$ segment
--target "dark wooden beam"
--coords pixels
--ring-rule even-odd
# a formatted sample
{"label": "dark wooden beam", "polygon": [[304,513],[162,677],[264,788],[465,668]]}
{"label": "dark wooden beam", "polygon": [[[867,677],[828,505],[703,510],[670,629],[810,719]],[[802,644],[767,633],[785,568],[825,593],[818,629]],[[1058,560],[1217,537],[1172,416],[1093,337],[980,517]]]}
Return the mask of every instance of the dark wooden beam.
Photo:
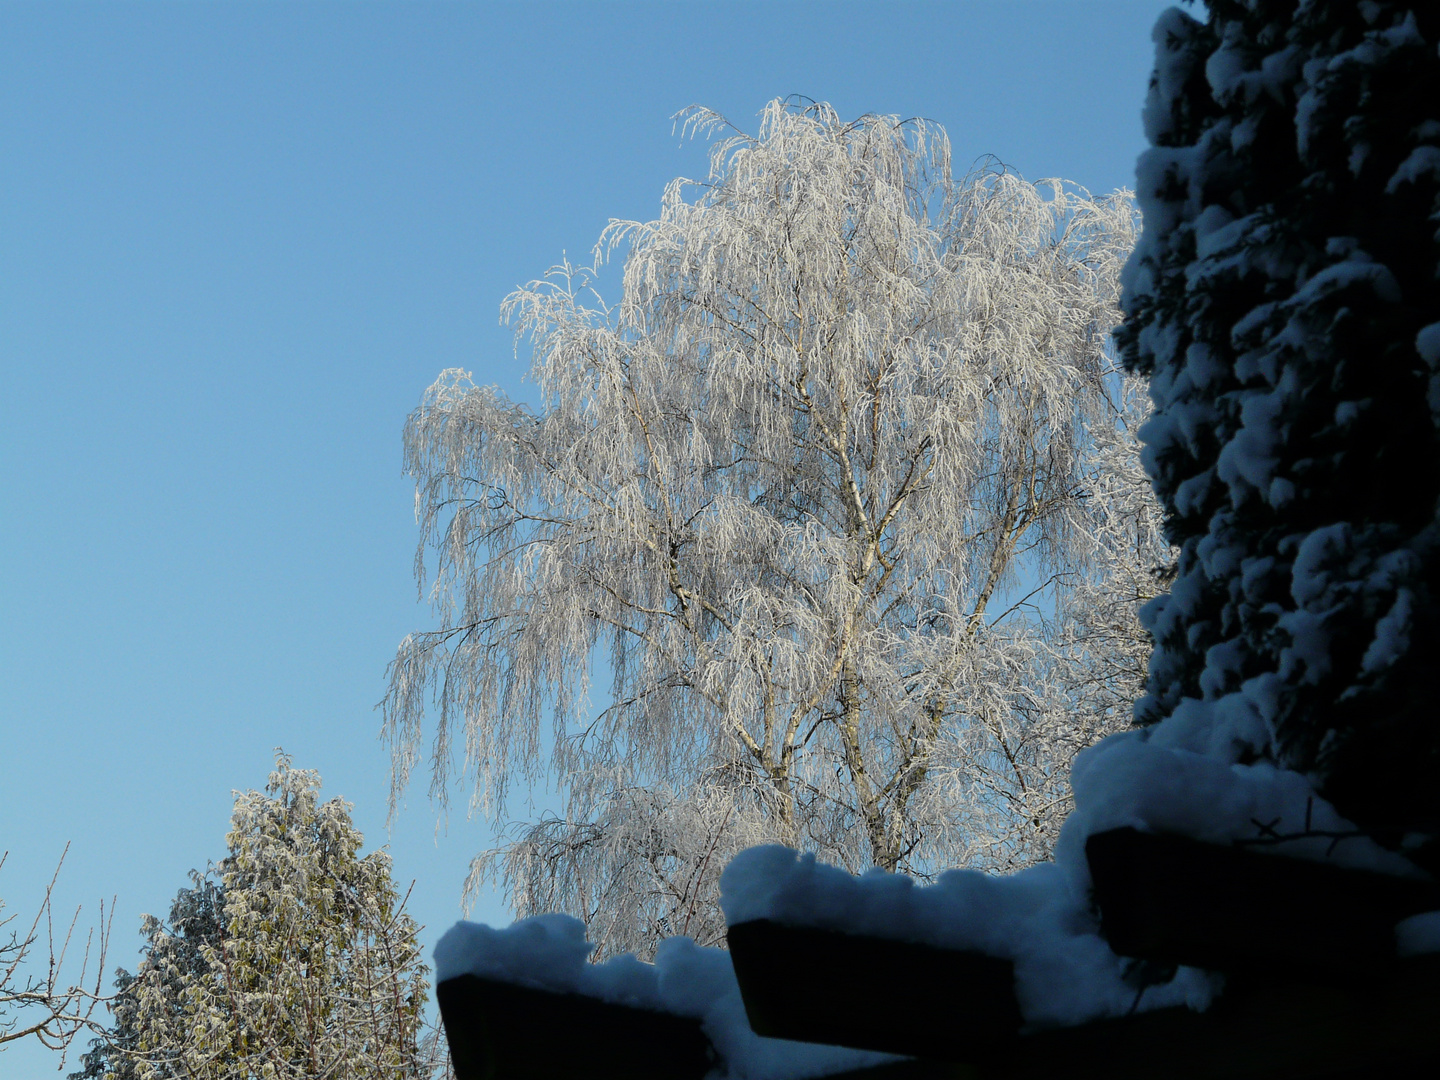
{"label": "dark wooden beam", "polygon": [[1396,961],[1393,925],[1403,917],[1440,907],[1440,892],[1433,883],[1341,867],[1326,863],[1124,828],[1091,835],[1086,848],[1103,935],[1119,955],[1225,971],[1269,970],[1343,979],[1392,966]]}
{"label": "dark wooden beam", "polygon": [[1349,986],[1309,982],[1232,979],[1224,994],[1204,1013],[1175,1008],[1024,1035],[1008,1048],[975,1063],[983,1080],[1054,1080],[1058,1077],[1104,1080],[1389,1080],[1402,1077],[1440,1076],[1440,970],[1430,963],[1405,963],[1383,981],[1356,980]]}
{"label": "dark wooden beam", "polygon": [[457,1080],[701,1080],[717,1061],[698,1019],[620,1005],[577,994],[554,992],[467,975],[440,982],[436,989]]}
{"label": "dark wooden beam", "polygon": [[953,1060],[969,1057],[978,1044],[1013,1040],[1021,1025],[1011,962],[977,953],[757,920],[729,927],[726,936],[752,1030],[761,1035]]}

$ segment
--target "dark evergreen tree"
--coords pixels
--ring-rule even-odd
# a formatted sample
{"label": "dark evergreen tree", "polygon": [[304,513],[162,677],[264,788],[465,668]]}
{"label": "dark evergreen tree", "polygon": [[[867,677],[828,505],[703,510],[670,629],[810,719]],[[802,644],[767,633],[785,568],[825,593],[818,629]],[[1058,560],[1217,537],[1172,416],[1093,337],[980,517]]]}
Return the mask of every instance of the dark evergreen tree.
{"label": "dark evergreen tree", "polygon": [[[192,888],[180,889],[171,905],[168,924],[147,915],[142,925],[142,969],[156,971],[170,991],[165,997],[177,1019],[184,985],[208,971],[202,948],[214,946],[220,941],[225,894],[222,885],[192,870]],[[81,1058],[82,1070],[69,1074],[68,1080],[139,1080],[138,1003],[134,992],[135,976],[122,968],[116,970],[115,997],[111,1006],[116,1022],[105,1035],[92,1040],[90,1048]],[[178,1077],[182,1074],[151,1055],[147,1066],[161,1075]]]}
{"label": "dark evergreen tree", "polygon": [[1440,279],[1440,3],[1376,0],[1209,0],[1206,23],[1173,9],[1156,26],[1157,64],[1143,118],[1152,148],[1141,158],[1137,185],[1146,231],[1126,272],[1126,322],[1117,336],[1126,366],[1149,377],[1158,413],[1143,433],[1147,463],[1181,554],[1172,591],[1150,605],[1144,617],[1157,642],[1136,721],[1149,724],[1196,698],[1235,733],[1233,758],[1267,757],[1310,774],[1342,812],[1392,845],[1439,837],[1440,667],[1433,658],[1440,639]]}

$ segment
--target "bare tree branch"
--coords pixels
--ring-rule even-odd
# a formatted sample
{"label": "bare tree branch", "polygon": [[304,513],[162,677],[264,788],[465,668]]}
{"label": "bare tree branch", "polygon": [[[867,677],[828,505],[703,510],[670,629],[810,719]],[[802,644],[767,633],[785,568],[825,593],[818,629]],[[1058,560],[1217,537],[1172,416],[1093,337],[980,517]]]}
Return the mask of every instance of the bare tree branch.
{"label": "bare tree branch", "polygon": [[[70,1043],[80,1032],[101,1032],[104,1026],[94,1018],[95,1009],[109,1000],[100,992],[114,908],[113,898],[108,912],[101,900],[98,927],[86,930],[79,970],[72,983],[66,980],[64,969],[82,909],[77,908],[57,938],[52,901],[53,893],[70,846],[66,844],[30,925],[23,933],[13,928],[0,943],[0,1052],[7,1044],[31,1037],[61,1055],[59,1066],[63,1068]],[[15,922],[16,915],[4,916],[4,902],[0,899],[0,935]],[[8,859],[9,851],[0,854],[0,870]],[[32,973],[36,965],[44,966],[41,974]]]}

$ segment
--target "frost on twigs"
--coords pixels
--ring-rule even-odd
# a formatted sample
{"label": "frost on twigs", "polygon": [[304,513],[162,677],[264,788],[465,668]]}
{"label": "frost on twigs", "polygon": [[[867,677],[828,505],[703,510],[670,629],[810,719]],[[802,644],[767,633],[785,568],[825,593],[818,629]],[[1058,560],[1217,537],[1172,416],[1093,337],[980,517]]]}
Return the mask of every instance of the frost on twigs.
{"label": "frost on twigs", "polygon": [[[68,843],[32,920],[28,924],[17,924],[18,914],[5,914],[5,902],[0,899],[0,1054],[10,1044],[30,1037],[59,1054],[62,1069],[71,1041],[81,1032],[101,1029],[94,1017],[95,1009],[107,999],[100,993],[110,927],[102,900],[98,929],[87,930],[83,944],[74,936],[80,913],[79,907],[67,923],[55,924],[51,895],[69,847]],[[78,972],[69,969],[73,982],[66,982],[66,962],[73,946],[82,951]],[[0,852],[0,869],[4,868],[9,851]]]}
{"label": "frost on twigs", "polygon": [[[1127,395],[1106,358],[1121,266],[1135,237],[1129,194],[1096,197],[1058,180],[1035,186],[996,166],[955,179],[942,128],[873,114],[845,123],[826,105],[765,108],[757,135],[730,134],[714,143],[707,180],[669,185],[656,221],[611,223],[600,238],[595,259],[625,253],[619,298],[596,297],[591,271],[565,263],[509,296],[502,309],[529,350],[540,405],[533,411],[447,370],[408,420],[405,443],[439,627],[407,636],[393,661],[384,709],[397,797],[418,762],[430,708],[431,792],[443,800],[456,763],[472,782],[473,805],[503,821],[507,784],[552,775],[561,787],[562,814],[512,829],[507,845],[476,860],[472,881],[500,875],[520,913],[560,909],[584,916],[602,953],[650,949],[670,933],[718,940],[717,875],[737,849],[776,839],[848,868],[1018,867],[1044,856],[1068,804],[1066,766],[1077,747],[1127,721],[1115,688],[1134,676],[1135,600],[1095,606],[1089,630],[1060,631],[1084,583],[1115,576],[1140,589],[1168,555],[1149,518],[1144,488],[1110,476]],[[597,716],[587,708],[591,664],[613,676]],[[682,120],[691,132],[734,131],[698,109]]]}

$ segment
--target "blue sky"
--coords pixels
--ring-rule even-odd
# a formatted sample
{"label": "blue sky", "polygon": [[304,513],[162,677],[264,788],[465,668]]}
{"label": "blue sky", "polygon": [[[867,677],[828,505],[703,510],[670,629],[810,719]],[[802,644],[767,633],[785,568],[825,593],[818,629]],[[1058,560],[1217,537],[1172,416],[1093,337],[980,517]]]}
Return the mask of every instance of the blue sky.
{"label": "blue sky", "polygon": [[[455,919],[468,859],[491,841],[488,824],[465,818],[463,793],[441,831],[421,783],[386,834],[387,755],[377,737],[384,668],[400,636],[431,623],[415,600],[413,492],[400,472],[400,426],[438,371],[457,365],[521,398],[528,392],[496,310],[505,294],[561,257],[585,255],[609,217],[652,218],[668,179],[702,172],[705,150],[672,134],[670,114],[698,101],[749,130],[766,99],[795,93],[830,101],[843,116],[869,111],[927,116],[948,128],[959,164],[990,153],[1031,179],[1060,175],[1101,192],[1132,183],[1157,2],[1000,0],[991,3],[185,4],[0,3],[0,756],[1,897],[27,917],[65,842],[72,845],[56,899],[67,908],[118,894],[110,963],[134,968],[140,912],[163,914],[189,869],[222,856],[233,788],[261,787],[278,744],[350,802],[370,843],[388,842],[429,944]],[[13,1047],[2,1055],[6,1077],[51,1075],[55,1063],[37,1047]],[[508,922],[501,898],[489,896],[473,917]]]}

